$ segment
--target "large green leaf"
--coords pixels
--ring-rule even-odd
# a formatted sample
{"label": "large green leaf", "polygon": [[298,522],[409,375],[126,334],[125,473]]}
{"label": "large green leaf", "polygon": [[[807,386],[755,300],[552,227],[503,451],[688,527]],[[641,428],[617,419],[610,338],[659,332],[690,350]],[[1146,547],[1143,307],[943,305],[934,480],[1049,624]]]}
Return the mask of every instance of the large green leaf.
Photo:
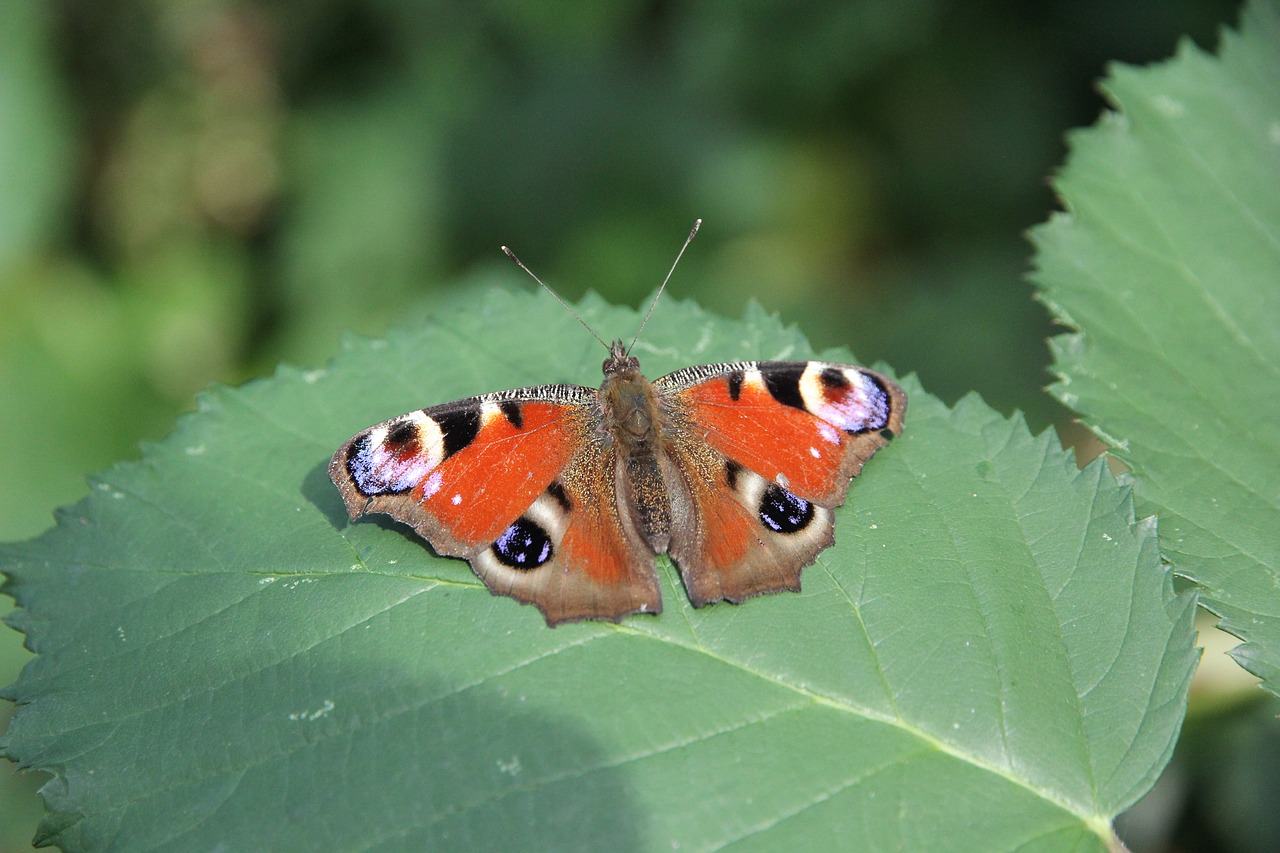
{"label": "large green leaf", "polygon": [[[1134,522],[1129,495],[1099,463],[1081,472],[1048,435],[1036,436],[969,397],[951,411],[911,382],[906,433],[871,461],[838,516],[837,544],[804,574],[804,591],[693,610],[664,560],[665,613],[548,629],[537,610],[487,593],[464,562],[438,558],[393,523],[349,522],[325,471],[330,452],[360,427],[408,409],[482,391],[548,381],[594,382],[604,352],[550,298],[492,293],[466,310],[407,325],[383,341],[351,341],[327,371],[280,370],[274,378],[208,393],[168,440],[94,481],[93,493],[44,537],[0,549],[35,658],[9,692],[21,707],[3,746],[18,762],[52,772],[43,838],[68,850],[317,849],[767,849],[1094,850],[1107,849],[1110,819],[1150,788],[1178,734],[1193,660],[1191,595],[1176,596],[1156,551],[1153,522]],[[804,340],[755,308],[738,323],[713,318],[688,304],[663,303],[637,350],[651,375],[699,361],[809,356]],[[629,334],[639,317],[589,298],[580,310],[602,334]]]}
{"label": "large green leaf", "polygon": [[1280,381],[1280,50],[1280,10],[1275,3],[1254,3],[1247,8],[1241,34],[1226,33],[1218,59],[1186,43],[1168,64],[1145,69],[1115,67],[1103,88],[1117,108],[1096,127],[1073,136],[1070,162],[1056,183],[1068,210],[1035,231],[1043,300],[1078,333],[1055,338],[1056,394],[1092,426],[1136,472],[1139,511],[1160,513],[1162,549],[1180,572],[1205,586],[1204,605],[1223,617],[1222,627],[1248,642],[1233,653],[1274,692],[1280,691]]}

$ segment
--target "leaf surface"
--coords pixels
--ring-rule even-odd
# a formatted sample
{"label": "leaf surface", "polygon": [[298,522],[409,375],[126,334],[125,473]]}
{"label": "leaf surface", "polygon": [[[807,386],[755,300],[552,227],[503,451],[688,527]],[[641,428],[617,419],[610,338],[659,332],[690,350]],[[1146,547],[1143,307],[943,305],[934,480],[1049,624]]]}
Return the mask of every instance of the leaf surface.
{"label": "leaf surface", "polygon": [[[392,522],[349,522],[324,469],[334,448],[363,426],[410,409],[484,391],[556,381],[596,384],[603,352],[552,299],[493,293],[471,307],[400,328],[381,341],[351,341],[326,371],[280,370],[273,378],[208,393],[168,439],[103,475],[45,537],[0,548],[20,608],[13,619],[38,655],[8,692],[21,706],[3,746],[19,763],[52,771],[43,839],[69,850],[316,849],[818,849],[838,842],[864,850],[1105,850],[1111,819],[1148,789],[1166,762],[1181,722],[1191,667],[1193,595],[1175,596],[1157,553],[1152,522],[1134,522],[1129,494],[1098,464],[1080,472],[1055,442],[967,397],[951,411],[910,380],[906,433],[869,462],[837,517],[837,543],[803,574],[804,591],[693,610],[664,559],[664,614],[547,629],[537,610],[488,593],[462,561],[439,558]],[[754,307],[741,322],[713,318],[687,303],[663,302],[636,351],[651,377],[694,362],[811,356],[803,338]],[[580,311],[602,335],[630,335],[639,315],[587,299]]]}
{"label": "leaf surface", "polygon": [[1161,515],[1161,548],[1178,571],[1206,587],[1201,603],[1224,618],[1220,626],[1247,641],[1233,654],[1273,692],[1280,691],[1280,376],[1280,52],[1280,7],[1260,1],[1247,7],[1241,33],[1225,33],[1219,57],[1209,56],[1186,42],[1172,62],[1144,69],[1115,66],[1103,89],[1117,108],[1095,127],[1073,136],[1069,163],[1056,183],[1068,211],[1035,231],[1042,298],[1061,320],[1079,332],[1054,339],[1056,396],[1075,409],[1135,472],[1140,512]]}

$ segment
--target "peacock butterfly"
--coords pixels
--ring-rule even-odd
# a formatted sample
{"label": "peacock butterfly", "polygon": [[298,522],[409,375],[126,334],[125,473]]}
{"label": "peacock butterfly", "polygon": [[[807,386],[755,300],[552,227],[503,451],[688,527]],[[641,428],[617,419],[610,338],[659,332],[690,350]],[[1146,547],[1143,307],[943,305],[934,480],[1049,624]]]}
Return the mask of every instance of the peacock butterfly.
{"label": "peacock butterfly", "polygon": [[800,572],[834,541],[834,508],[843,503],[851,481],[869,457],[902,429],[907,396],[891,379],[861,367],[817,361],[730,362],[684,368],[650,382],[621,340],[609,346],[602,386],[546,385],[487,394],[406,413],[359,432],[334,453],[328,470],[353,520],[366,513],[384,513],[413,527],[440,554],[465,558],[491,591],[539,607],[549,625],[585,619],[617,620],[636,612],[659,613],[663,607],[654,557],[665,552],[676,562],[693,606],[800,588]]}

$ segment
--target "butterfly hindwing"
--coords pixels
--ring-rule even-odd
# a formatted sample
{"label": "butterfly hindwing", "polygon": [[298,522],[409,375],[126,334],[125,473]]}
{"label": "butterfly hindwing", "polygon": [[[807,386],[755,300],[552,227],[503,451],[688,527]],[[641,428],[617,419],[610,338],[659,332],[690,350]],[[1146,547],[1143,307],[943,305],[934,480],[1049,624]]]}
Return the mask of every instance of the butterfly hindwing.
{"label": "butterfly hindwing", "polygon": [[370,512],[384,513],[415,528],[441,554],[466,558],[491,591],[539,606],[550,624],[582,618],[618,619],[630,612],[661,610],[653,557],[616,510],[613,451],[601,441],[595,390],[557,384],[492,394],[411,412],[372,427],[351,438],[334,456],[328,469],[353,519]]}
{"label": "butterfly hindwing", "polygon": [[725,599],[736,603],[758,594],[799,589],[800,571],[833,541],[833,514],[830,509],[799,498],[715,451],[708,445],[681,444],[672,449],[672,459],[680,473],[671,494],[677,517],[687,517],[690,521],[674,526],[669,552],[679,567],[690,601],[697,606]]}
{"label": "butterfly hindwing", "polygon": [[[634,612],[661,613],[662,605],[653,552],[647,548],[626,516],[619,511],[613,450],[600,442],[584,443],[564,471],[520,518],[511,533],[512,542],[499,541],[470,560],[475,571],[494,593],[508,595],[538,607],[550,625],[585,619],[617,620]],[[511,559],[521,551],[532,555],[528,560]]]}

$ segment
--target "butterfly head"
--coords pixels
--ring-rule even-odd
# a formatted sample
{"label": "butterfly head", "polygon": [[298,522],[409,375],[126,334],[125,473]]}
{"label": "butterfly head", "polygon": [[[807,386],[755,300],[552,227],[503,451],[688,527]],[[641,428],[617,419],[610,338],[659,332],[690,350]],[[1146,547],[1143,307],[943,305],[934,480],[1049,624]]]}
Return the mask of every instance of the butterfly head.
{"label": "butterfly head", "polygon": [[626,346],[621,340],[616,340],[611,344],[609,358],[603,362],[603,371],[606,377],[618,377],[639,373],[639,362],[637,358],[628,354]]}

